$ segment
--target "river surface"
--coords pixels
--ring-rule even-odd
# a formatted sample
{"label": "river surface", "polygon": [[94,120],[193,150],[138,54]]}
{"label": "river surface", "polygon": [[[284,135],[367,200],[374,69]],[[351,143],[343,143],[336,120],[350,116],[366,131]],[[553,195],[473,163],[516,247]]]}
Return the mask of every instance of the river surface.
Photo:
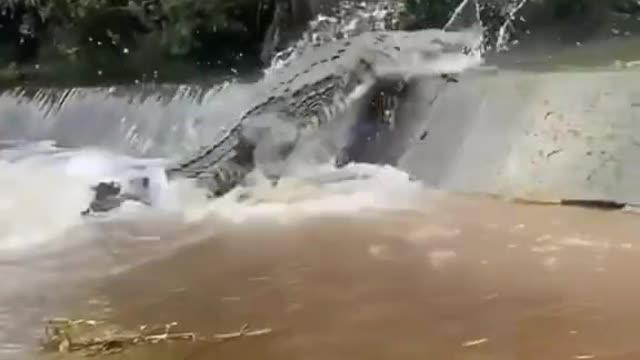
{"label": "river surface", "polygon": [[640,320],[636,310],[640,294],[632,284],[640,255],[637,234],[640,224],[635,214],[543,205],[521,204],[480,196],[459,196],[411,186],[397,174],[377,177],[388,185],[385,192],[376,194],[365,186],[329,195],[318,189],[292,187],[277,194],[271,191],[262,205],[238,206],[232,210],[217,209],[190,224],[138,221],[134,225],[105,226],[94,242],[65,247],[64,252],[14,264],[3,263],[4,273],[17,274],[22,289],[26,283],[40,291],[14,292],[8,304],[13,324],[21,325],[5,332],[4,355],[38,329],[40,317],[60,316],[107,321],[123,331],[177,322],[174,331],[194,332],[203,336],[237,331],[246,323],[253,329],[271,329],[269,334],[220,343],[212,341],[178,341],[168,344],[140,345],[106,358],[181,359],[239,358],[244,359],[321,358],[384,359],[400,357],[410,359],[635,359],[640,353],[635,336]]}
{"label": "river surface", "polygon": [[[14,242],[4,247],[0,263],[5,280],[2,294],[0,355],[9,360],[35,351],[43,332],[43,318],[59,317],[105,321],[123,331],[177,322],[176,331],[194,332],[202,336],[237,331],[246,323],[253,329],[271,329],[269,334],[226,342],[200,341],[136,346],[106,358],[179,359],[239,358],[243,359],[322,358],[369,359],[373,358],[500,359],[634,359],[640,354],[635,335],[640,319],[635,316],[640,293],[632,285],[632,275],[640,265],[640,244],[636,241],[640,225],[636,213],[515,202],[482,195],[457,195],[428,188],[392,167],[354,165],[341,170],[321,169],[302,180],[282,181],[277,188],[256,186],[248,199],[236,193],[212,203],[204,203],[187,184],[178,184],[169,190],[184,202],[183,212],[129,207],[110,217],[81,222],[74,216],[84,203],[54,192],[33,196],[60,196],[46,207],[33,205],[26,209],[14,205],[12,215]],[[37,184],[69,184],[48,173],[33,182]],[[37,237],[46,230],[48,237]]]}

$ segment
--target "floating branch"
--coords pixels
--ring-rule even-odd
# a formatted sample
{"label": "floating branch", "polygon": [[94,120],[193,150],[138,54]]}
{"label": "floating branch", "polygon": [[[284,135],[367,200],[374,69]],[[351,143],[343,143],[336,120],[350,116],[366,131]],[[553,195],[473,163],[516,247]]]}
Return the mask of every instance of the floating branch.
{"label": "floating branch", "polygon": [[272,328],[266,328],[250,330],[248,324],[244,324],[239,331],[226,333],[218,333],[211,337],[200,336],[193,332],[171,332],[172,327],[178,326],[177,322],[154,327],[142,324],[136,332],[106,331],[103,336],[82,336],[78,334],[80,326],[86,331],[105,323],[99,321],[82,319],[74,320],[63,318],[55,318],[46,321],[45,330],[45,338],[42,345],[43,351],[68,353],[75,352],[82,352],[87,356],[93,356],[101,354],[112,354],[122,352],[128,347],[140,344],[153,344],[172,341],[205,341],[220,342],[239,338],[265,335],[272,332]]}

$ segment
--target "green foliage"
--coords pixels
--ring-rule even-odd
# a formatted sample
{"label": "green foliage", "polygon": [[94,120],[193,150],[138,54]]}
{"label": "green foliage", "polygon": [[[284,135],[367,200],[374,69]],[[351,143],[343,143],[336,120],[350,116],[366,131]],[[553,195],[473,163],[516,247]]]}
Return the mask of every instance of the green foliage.
{"label": "green foliage", "polygon": [[[33,80],[54,77],[72,77],[82,79],[82,83],[100,83],[102,79],[114,81],[152,80],[175,81],[190,67],[189,74],[211,70],[257,65],[263,29],[259,23],[268,19],[274,0],[0,0],[0,69],[4,69],[0,77],[0,86],[6,85],[8,78]],[[168,71],[178,72],[167,78]],[[247,56],[238,58],[239,53]]]}
{"label": "green foliage", "polygon": [[[4,69],[0,78],[22,78],[48,69],[53,74],[62,74],[59,64],[66,64],[71,73],[95,73],[98,69],[106,78],[116,75],[147,81],[155,69],[178,68],[183,72],[183,64],[216,63],[222,59],[222,68],[236,67],[238,53],[243,53],[246,66],[259,64],[260,47],[276,1],[300,1],[296,0],[0,0],[0,69]],[[564,21],[586,13],[605,14],[609,10],[632,15],[640,12],[638,0],[540,0],[529,2],[532,7],[542,7],[545,18]],[[451,16],[461,0],[395,0],[404,2],[406,10],[416,22],[415,27],[442,27]],[[495,34],[497,25],[504,23],[505,17],[503,6],[506,1],[480,0],[483,23],[490,29],[489,34]],[[181,62],[178,66],[166,64],[173,61]],[[527,16],[527,22],[531,25],[535,20]]]}
{"label": "green foliage", "polygon": [[[588,6],[587,1],[583,0],[556,0],[554,6],[554,17],[557,19],[564,19],[580,14],[584,14],[588,11]],[[607,0],[600,0],[605,1]]]}
{"label": "green foliage", "polygon": [[640,2],[635,0],[612,0],[612,9],[620,13],[632,14],[636,14],[640,13]]}
{"label": "green foliage", "polygon": [[444,26],[453,13],[460,2],[460,0],[406,0],[406,5],[407,11],[413,15],[420,24],[421,26],[436,27],[440,27]]}
{"label": "green foliage", "polygon": [[136,13],[145,15],[140,17],[140,21],[153,31],[160,34],[164,47],[173,55],[184,55],[194,48],[199,46],[196,35],[200,33],[213,33],[232,28],[235,24],[237,31],[247,31],[246,26],[233,21],[234,13],[251,4],[250,0],[161,0],[145,14],[144,9],[138,8]]}
{"label": "green foliage", "polygon": [[[238,14],[252,8],[258,11],[258,0],[9,0],[1,6],[15,13],[17,9],[28,16],[16,16],[15,21],[23,21],[37,13],[37,21],[44,24],[38,36],[65,40],[64,48],[71,48],[81,45],[88,46],[92,43],[97,46],[116,47],[121,40],[129,42],[129,46],[135,42],[136,38],[151,34],[159,40],[163,49],[170,55],[185,55],[198,45],[197,40],[199,34],[224,30],[246,31],[246,25],[239,23],[236,19]],[[21,23],[22,28],[33,26],[30,24]]]}

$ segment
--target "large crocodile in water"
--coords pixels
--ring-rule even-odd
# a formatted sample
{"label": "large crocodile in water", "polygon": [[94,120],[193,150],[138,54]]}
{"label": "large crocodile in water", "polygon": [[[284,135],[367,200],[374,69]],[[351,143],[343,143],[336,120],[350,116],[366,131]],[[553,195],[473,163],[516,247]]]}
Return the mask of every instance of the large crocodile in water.
{"label": "large crocodile in water", "polygon": [[374,31],[309,48],[282,68],[268,74],[253,86],[263,95],[256,98],[254,104],[239,117],[217,141],[167,168],[166,172],[169,179],[182,178],[194,179],[214,196],[221,196],[239,184],[256,167],[255,156],[256,147],[262,139],[249,131],[254,125],[277,119],[295,129],[295,136],[291,139],[278,139],[282,157],[286,158],[300,139],[337,119],[352,104],[381,80],[395,79],[404,83],[414,76],[432,76],[452,73],[460,70],[460,60],[470,62],[478,60],[476,53],[468,51],[477,47],[482,39],[481,32],[476,29],[456,32],[451,32],[435,29],[417,31]]}

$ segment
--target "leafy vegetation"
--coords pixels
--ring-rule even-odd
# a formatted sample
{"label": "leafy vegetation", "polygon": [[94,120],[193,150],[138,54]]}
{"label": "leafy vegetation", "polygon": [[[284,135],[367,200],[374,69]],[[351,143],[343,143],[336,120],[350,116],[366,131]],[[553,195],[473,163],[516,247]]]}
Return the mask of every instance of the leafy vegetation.
{"label": "leafy vegetation", "polygon": [[[308,0],[0,0],[0,85],[39,80],[48,83],[64,80],[72,84],[96,84],[108,79],[112,82],[130,82],[134,80],[187,81],[213,71],[227,71],[232,68],[255,68],[261,64],[260,52],[264,38],[274,17],[276,4],[302,4]],[[640,6],[636,0],[542,0],[529,3],[552,10],[544,12],[545,16],[560,20],[588,12],[600,14],[603,6],[620,13],[633,14],[640,13]],[[442,27],[461,0],[402,0],[416,21],[415,26]],[[503,5],[507,0],[481,0],[485,17],[499,23],[504,20]],[[290,17],[282,21],[292,22]]]}
{"label": "leafy vegetation", "polygon": [[16,68],[23,77],[35,73],[44,74],[52,67],[56,69],[48,71],[56,74],[63,64],[74,65],[74,72],[83,77],[125,78],[145,80],[166,75],[167,71],[158,73],[157,69],[177,68],[183,70],[185,63],[202,68],[241,66],[246,62],[257,61],[257,56],[275,0],[18,0],[6,0],[0,3],[0,64],[0,68],[7,68],[2,72],[12,74]]}
{"label": "leafy vegetation", "polygon": [[427,25],[435,27],[442,27],[451,16],[457,6],[461,2],[458,0],[406,0],[406,7],[408,12],[412,14],[421,25]]}

